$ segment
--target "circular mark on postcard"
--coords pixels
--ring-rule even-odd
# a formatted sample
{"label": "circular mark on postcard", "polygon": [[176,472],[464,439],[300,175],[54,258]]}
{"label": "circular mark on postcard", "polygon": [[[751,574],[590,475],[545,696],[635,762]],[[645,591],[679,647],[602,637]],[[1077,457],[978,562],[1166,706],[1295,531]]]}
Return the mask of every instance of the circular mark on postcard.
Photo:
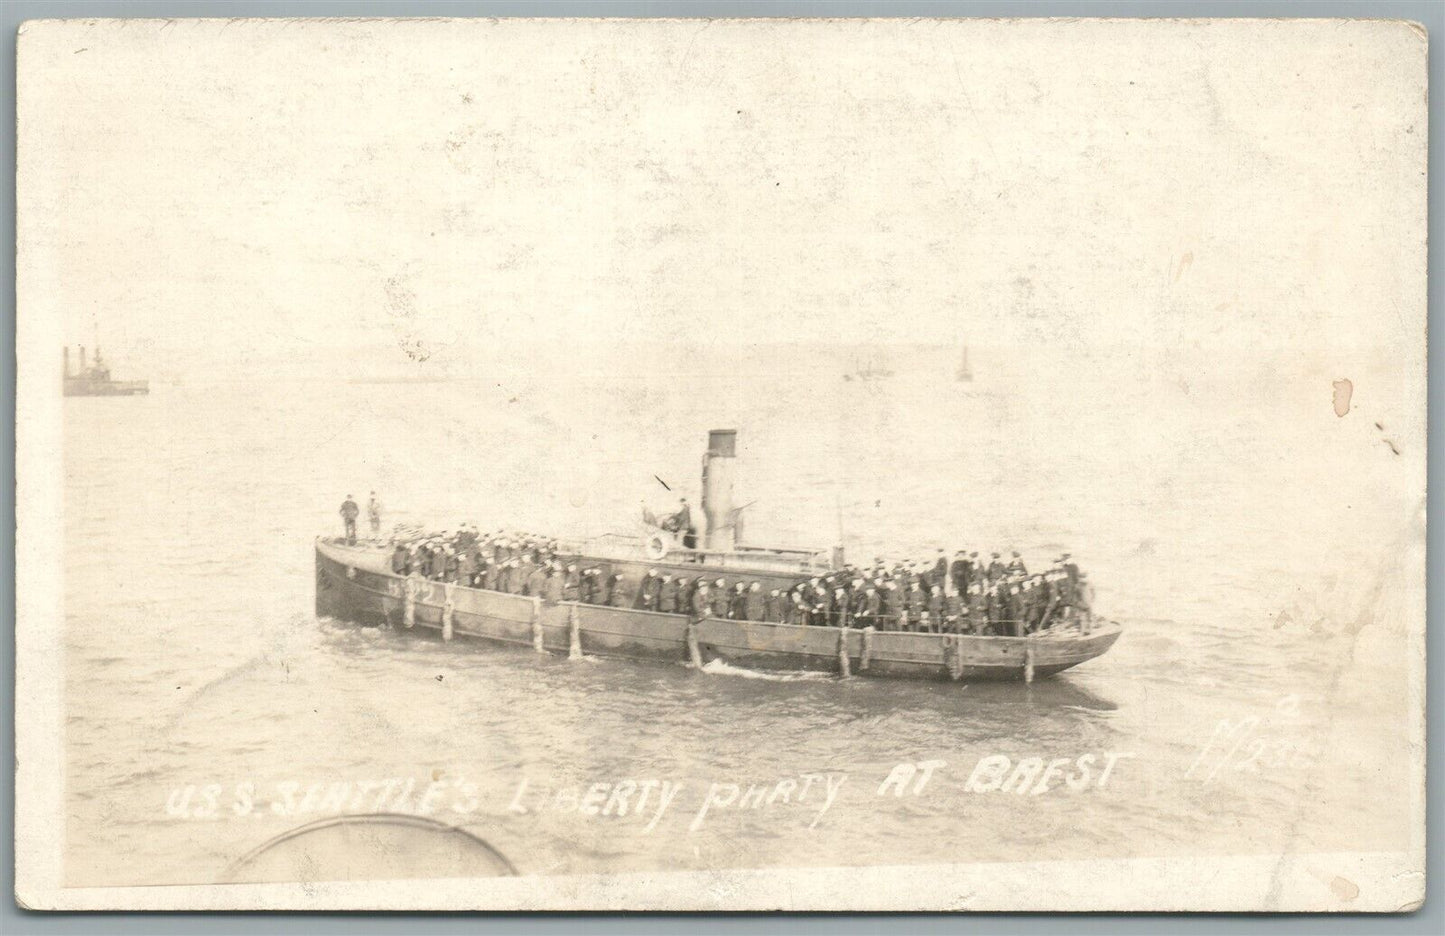
{"label": "circular mark on postcard", "polygon": [[329,817],[311,822],[274,837],[231,864],[220,878],[223,883],[259,883],[514,876],[518,871],[504,855],[482,839],[465,830],[423,817],[389,813]]}

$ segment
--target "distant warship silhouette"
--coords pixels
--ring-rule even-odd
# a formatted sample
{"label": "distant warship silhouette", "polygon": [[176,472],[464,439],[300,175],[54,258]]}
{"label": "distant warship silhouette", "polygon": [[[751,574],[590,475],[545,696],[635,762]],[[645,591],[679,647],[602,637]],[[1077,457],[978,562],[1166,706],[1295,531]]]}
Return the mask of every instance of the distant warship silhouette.
{"label": "distant warship silhouette", "polygon": [[111,373],[102,356],[100,348],[96,346],[93,362],[87,365],[86,349],[83,345],[79,347],[79,369],[72,374],[69,347],[64,347],[63,368],[63,391],[65,396],[145,395],[149,392],[148,381],[120,381],[111,379]]}

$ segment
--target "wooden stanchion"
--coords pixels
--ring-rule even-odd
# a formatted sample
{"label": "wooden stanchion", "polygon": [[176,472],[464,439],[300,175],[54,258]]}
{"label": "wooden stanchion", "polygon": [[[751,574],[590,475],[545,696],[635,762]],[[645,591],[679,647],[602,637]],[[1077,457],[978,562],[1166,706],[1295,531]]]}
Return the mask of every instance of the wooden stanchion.
{"label": "wooden stanchion", "polygon": [[698,627],[700,622],[696,619],[689,619],[686,629],[686,643],[691,667],[699,670],[703,668],[703,664],[698,635]]}
{"label": "wooden stanchion", "polygon": [[950,677],[954,682],[961,679],[963,675],[962,640],[956,635],[950,634],[944,636],[944,653]]}
{"label": "wooden stanchion", "polygon": [[862,648],[859,666],[859,671],[863,672],[868,670],[870,666],[873,640],[875,629],[871,624],[862,629]]}
{"label": "wooden stanchion", "polygon": [[453,637],[454,600],[456,584],[452,582],[445,582],[444,587],[444,600],[442,614],[442,636],[444,641],[450,641]]}
{"label": "wooden stanchion", "polygon": [[542,602],[540,597],[533,597],[530,622],[534,650],[538,653],[545,653],[544,638],[541,618]]}
{"label": "wooden stanchion", "polygon": [[569,606],[569,659],[581,659],[583,655],[580,640],[580,617],[578,605],[574,603]]}
{"label": "wooden stanchion", "polygon": [[838,630],[838,652],[839,673],[840,677],[846,679],[851,676],[851,664],[848,646],[848,629],[841,626]]}
{"label": "wooden stanchion", "polygon": [[404,588],[404,628],[411,629],[415,624],[415,611],[416,601],[420,587],[419,582],[414,574],[407,578]]}
{"label": "wooden stanchion", "polygon": [[1030,645],[1025,652],[1024,681],[1028,684],[1034,680],[1034,649]]}

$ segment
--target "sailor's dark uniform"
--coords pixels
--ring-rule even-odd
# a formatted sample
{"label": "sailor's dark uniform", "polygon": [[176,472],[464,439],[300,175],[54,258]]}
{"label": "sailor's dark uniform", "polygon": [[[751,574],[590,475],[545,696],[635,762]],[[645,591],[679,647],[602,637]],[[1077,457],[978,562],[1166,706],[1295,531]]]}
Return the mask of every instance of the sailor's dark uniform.
{"label": "sailor's dark uniform", "polygon": [[686,609],[683,604],[683,587],[679,579],[663,582],[659,590],[659,610],[665,613],[685,613]]}
{"label": "sailor's dark uniform", "polygon": [[726,586],[715,586],[716,590],[713,596],[712,613],[714,617],[726,619],[730,616],[731,604],[731,597]]}
{"label": "sailor's dark uniform", "polygon": [[932,592],[928,595],[927,604],[929,620],[929,630],[936,633],[942,631],[943,615],[943,597],[941,592]]}
{"label": "sailor's dark uniform", "polygon": [[465,549],[458,556],[457,576],[460,583],[467,587],[471,587],[474,583],[476,571],[476,563],[471,549]]}
{"label": "sailor's dark uniform", "polygon": [[907,613],[909,629],[917,630],[927,604],[926,597],[919,583],[913,582],[905,594],[903,600],[904,609]]}
{"label": "sailor's dark uniform", "polygon": [[976,591],[968,596],[967,603],[969,632],[976,634],[986,634],[989,630],[987,601],[981,591]]}
{"label": "sailor's dark uniform", "polygon": [[860,604],[861,612],[858,617],[858,627],[878,627],[881,609],[881,601],[880,596],[875,588],[869,588],[862,596]]}
{"label": "sailor's dark uniform", "polygon": [[706,587],[700,585],[691,597],[691,613],[694,618],[700,620],[712,616],[712,597]]}
{"label": "sailor's dark uniform", "polygon": [[348,545],[356,545],[356,521],[359,514],[359,508],[354,500],[347,498],[341,506],[340,513],[343,518],[346,541]]}
{"label": "sailor's dark uniform", "polygon": [[750,587],[744,596],[744,614],[743,619],[753,621],[761,621],[766,619],[763,609],[763,596],[760,590],[754,590]]}
{"label": "sailor's dark uniform", "polygon": [[961,595],[966,593],[970,582],[972,567],[966,559],[960,558],[953,561],[950,570],[955,592]]}
{"label": "sailor's dark uniform", "polygon": [[962,601],[956,593],[943,596],[943,614],[942,629],[948,632],[957,633],[961,631],[961,620],[963,609]]}
{"label": "sailor's dark uniform", "polygon": [[1022,633],[1023,629],[1022,617],[1023,609],[1017,586],[1009,586],[1004,597],[1004,609],[1007,620],[1007,633],[1016,634]]}
{"label": "sailor's dark uniform", "polygon": [[656,610],[657,598],[661,583],[654,572],[650,571],[643,578],[634,603],[634,607],[649,610]]}

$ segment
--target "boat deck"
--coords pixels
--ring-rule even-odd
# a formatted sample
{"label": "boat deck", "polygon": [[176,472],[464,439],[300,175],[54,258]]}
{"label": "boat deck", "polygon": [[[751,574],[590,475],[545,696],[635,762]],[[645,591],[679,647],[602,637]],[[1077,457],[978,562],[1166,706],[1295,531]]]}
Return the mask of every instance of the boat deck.
{"label": "boat deck", "polygon": [[713,618],[694,621],[687,615],[543,599],[392,574],[384,546],[352,546],[316,541],[316,613],[361,623],[440,632],[444,639],[472,639],[530,647],[537,651],[692,663],[699,666],[717,658],[733,665],[766,670],[807,670],[880,677],[961,681],[972,679],[1023,680],[1048,676],[1104,654],[1122,633],[1113,623],[1085,631],[1058,628],[1022,637],[984,636],[826,627]]}

